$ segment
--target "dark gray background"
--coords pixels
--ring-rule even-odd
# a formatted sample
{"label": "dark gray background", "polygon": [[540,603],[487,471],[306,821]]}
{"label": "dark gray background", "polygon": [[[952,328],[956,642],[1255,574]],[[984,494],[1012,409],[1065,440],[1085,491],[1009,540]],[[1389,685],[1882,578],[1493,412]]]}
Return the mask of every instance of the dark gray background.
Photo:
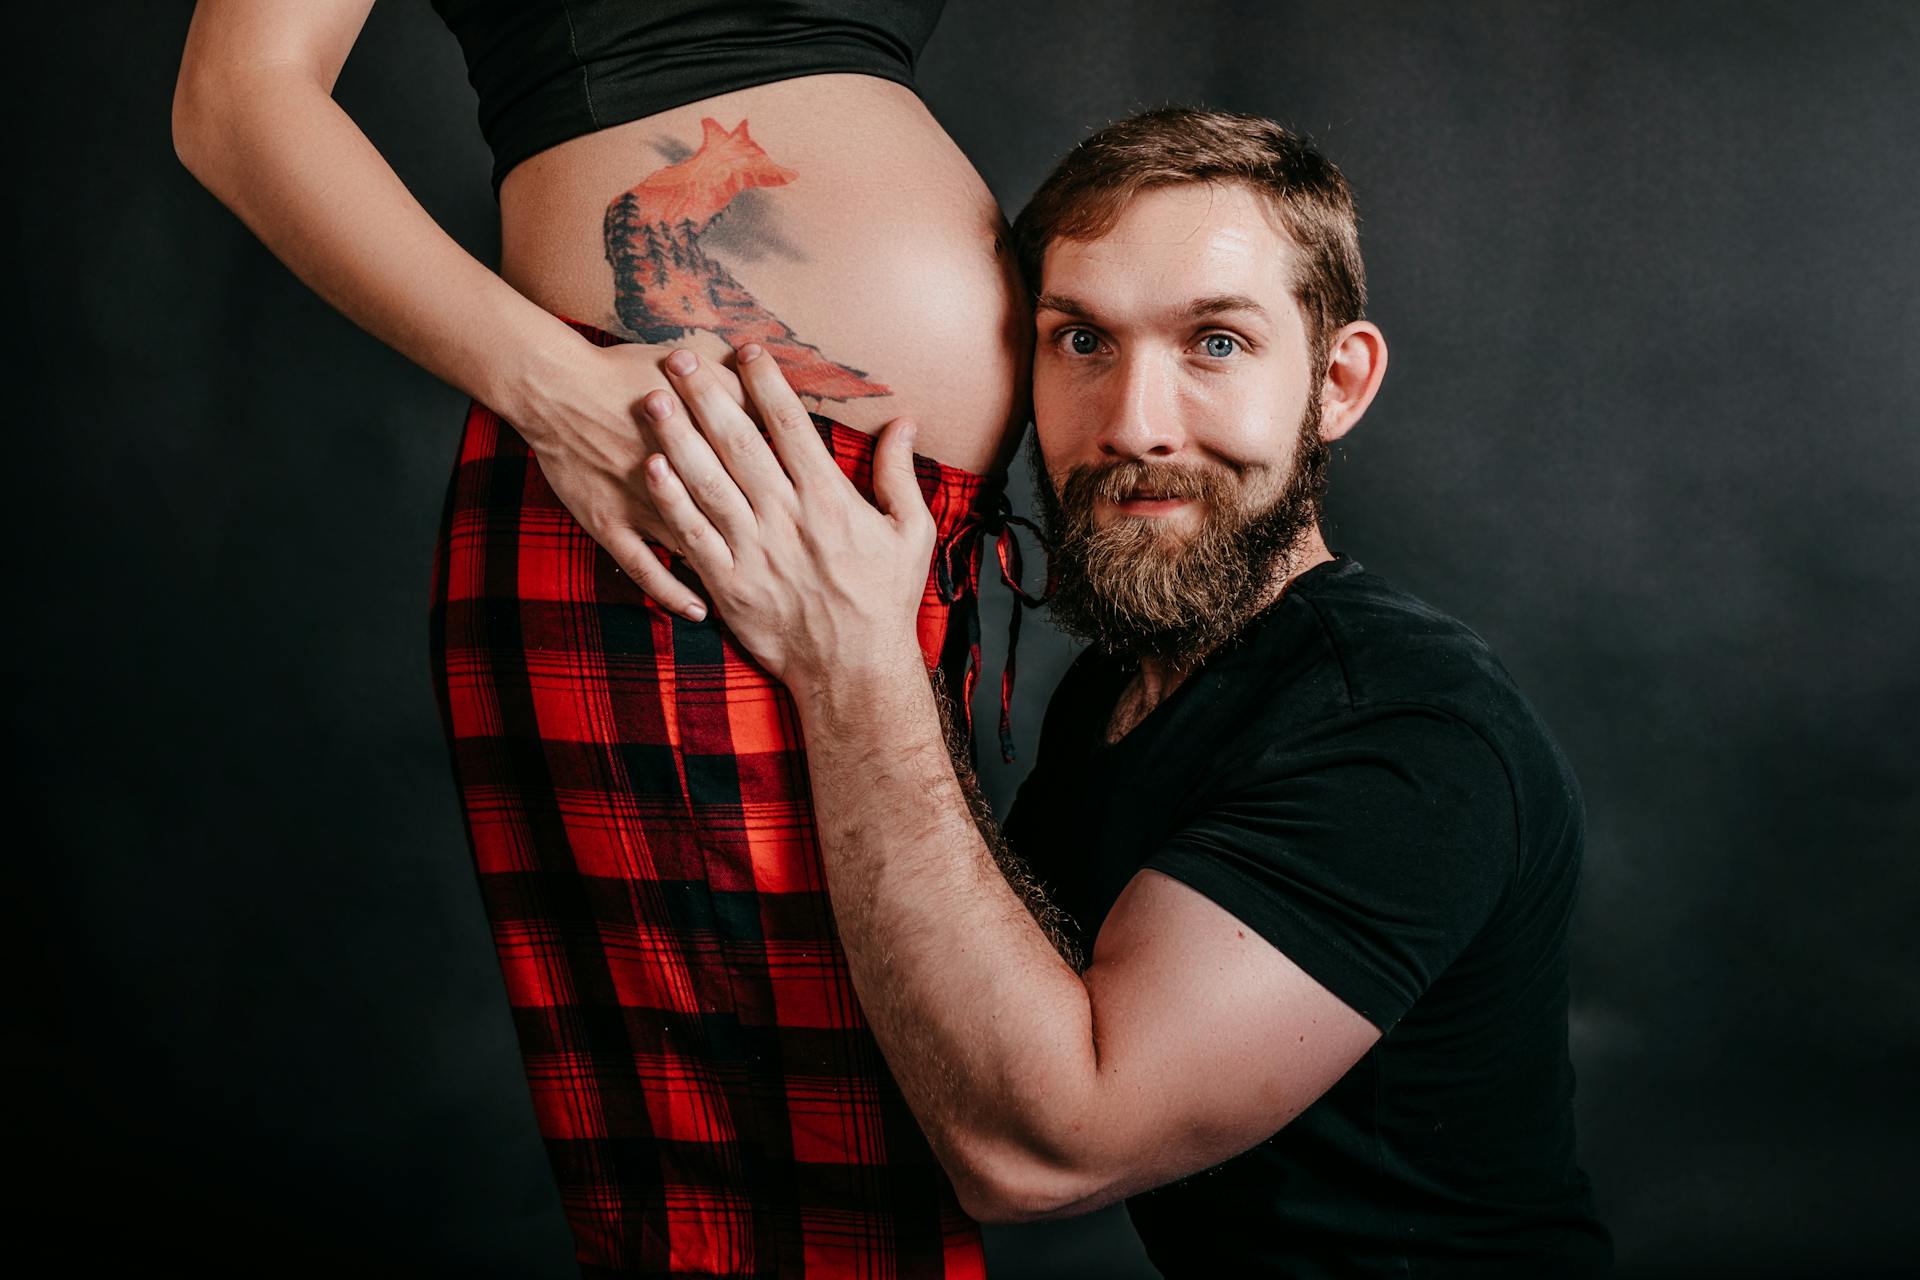
{"label": "dark gray background", "polygon": [[[1908,1166],[1915,1137],[1917,822],[1916,406],[1919,4],[1060,3],[953,0],[924,58],[924,95],[1011,212],[1065,147],[1104,120],[1168,98],[1267,113],[1313,135],[1354,182],[1389,377],[1335,468],[1329,540],[1487,635],[1562,740],[1585,784],[1592,835],[1573,975],[1582,1154],[1627,1273],[1863,1273],[1919,1253]],[[570,1252],[535,1130],[444,757],[427,670],[426,607],[433,528],[465,401],[317,301],[175,162],[167,116],[188,5],[120,2],[59,7],[18,38],[13,79],[27,93],[10,142],[19,306],[10,429],[8,715],[23,831],[22,1112],[37,1145],[20,1158],[42,1201],[27,1236],[71,1263],[190,1261],[199,1273],[565,1277]],[[337,94],[436,218],[492,262],[496,213],[459,50],[421,0],[386,0],[347,66]],[[1144,1275],[1122,1215],[991,1233],[995,1275]],[[1068,647],[1040,625],[1023,646],[1017,725],[1027,752]],[[989,776],[1003,807],[1019,770]]]}

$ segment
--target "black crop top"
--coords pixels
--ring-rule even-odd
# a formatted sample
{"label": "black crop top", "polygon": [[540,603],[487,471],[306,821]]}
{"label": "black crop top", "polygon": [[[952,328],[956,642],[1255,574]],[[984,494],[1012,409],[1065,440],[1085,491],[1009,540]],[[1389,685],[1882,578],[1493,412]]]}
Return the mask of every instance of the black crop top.
{"label": "black crop top", "polygon": [[479,125],[495,156],[491,180],[496,197],[503,178],[518,162],[561,141],[717,94],[810,74],[857,71],[911,85],[915,62],[938,20],[941,0],[432,0],[433,7],[461,44],[479,101]]}

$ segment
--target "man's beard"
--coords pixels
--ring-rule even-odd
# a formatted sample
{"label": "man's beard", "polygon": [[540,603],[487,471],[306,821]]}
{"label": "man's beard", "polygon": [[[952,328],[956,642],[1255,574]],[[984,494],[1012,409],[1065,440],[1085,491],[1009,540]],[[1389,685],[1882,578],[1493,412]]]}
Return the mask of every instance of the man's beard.
{"label": "man's beard", "polygon": [[[1035,434],[1030,445],[1036,505],[1052,544],[1056,586],[1050,604],[1054,625],[1110,654],[1151,658],[1183,670],[1237,637],[1288,573],[1301,543],[1317,523],[1326,486],[1329,445],[1318,436],[1320,409],[1318,394],[1311,397],[1297,434],[1290,472],[1279,493],[1262,505],[1247,493],[1246,473],[1151,464],[1138,460],[1070,470],[1057,497]],[[1137,488],[1199,502],[1201,522],[1189,536],[1170,533],[1163,518],[1118,516],[1102,529],[1094,524],[1095,503],[1120,501]]]}

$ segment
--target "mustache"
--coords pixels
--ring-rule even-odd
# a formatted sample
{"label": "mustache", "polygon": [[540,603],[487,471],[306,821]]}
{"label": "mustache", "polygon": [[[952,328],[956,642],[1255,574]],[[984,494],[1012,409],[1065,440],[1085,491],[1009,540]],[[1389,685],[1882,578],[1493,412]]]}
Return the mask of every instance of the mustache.
{"label": "mustache", "polygon": [[1165,464],[1150,464],[1134,458],[1099,467],[1081,466],[1070,470],[1061,487],[1060,501],[1070,509],[1084,509],[1095,501],[1121,502],[1138,491],[1146,491],[1164,498],[1183,500],[1215,500],[1227,484],[1225,478],[1211,471]]}

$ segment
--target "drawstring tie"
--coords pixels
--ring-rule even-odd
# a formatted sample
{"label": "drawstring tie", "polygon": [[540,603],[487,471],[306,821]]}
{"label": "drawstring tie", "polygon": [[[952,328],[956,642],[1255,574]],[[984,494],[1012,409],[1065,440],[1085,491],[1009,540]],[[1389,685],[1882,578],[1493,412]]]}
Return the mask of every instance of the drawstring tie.
{"label": "drawstring tie", "polygon": [[[978,603],[984,535],[994,537],[1000,577],[1012,594],[1007,650],[1001,678],[999,736],[1002,759],[1010,764],[1015,758],[1010,711],[1022,607],[1037,608],[1051,598],[1055,588],[1055,574],[1050,549],[1040,528],[1032,520],[1013,514],[1006,492],[1000,489],[991,508],[974,511],[936,546],[936,586],[941,600],[952,607],[970,592],[974,598],[965,610],[968,632],[969,654],[960,697],[968,740],[972,741],[973,725],[972,698],[981,665],[981,632]],[[1023,587],[1023,555],[1010,526],[1022,526],[1031,533],[1047,562],[1046,584],[1037,596]]]}

